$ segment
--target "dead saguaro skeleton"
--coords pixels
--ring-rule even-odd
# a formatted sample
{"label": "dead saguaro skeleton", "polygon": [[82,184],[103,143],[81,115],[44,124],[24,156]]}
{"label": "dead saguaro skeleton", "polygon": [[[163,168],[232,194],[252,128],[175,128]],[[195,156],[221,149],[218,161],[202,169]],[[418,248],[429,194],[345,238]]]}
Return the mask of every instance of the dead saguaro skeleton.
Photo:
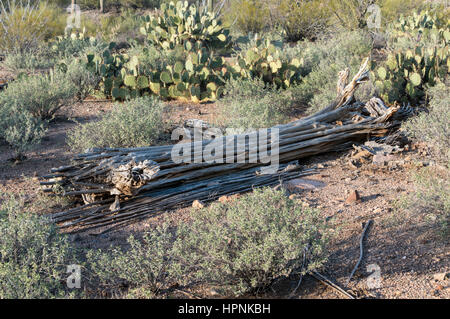
{"label": "dead saguaro skeleton", "polygon": [[193,150],[194,155],[209,145],[220,140],[227,146],[235,146],[232,154],[223,154],[223,162],[176,162],[171,155],[174,145],[158,146],[139,148],[112,148],[94,149],[76,156],[72,165],[52,169],[50,174],[44,177],[41,185],[49,187],[43,191],[52,192],[55,188],[50,186],[59,185],[63,188],[62,196],[81,196],[86,204],[50,216],[60,227],[72,232],[103,227],[107,231],[140,220],[158,212],[191,205],[194,200],[206,202],[218,199],[221,196],[250,191],[256,187],[273,186],[281,182],[311,174],[311,171],[302,171],[296,160],[322,153],[348,148],[355,142],[373,136],[383,136],[398,125],[400,120],[408,113],[408,108],[400,107],[386,107],[382,100],[373,98],[365,104],[354,100],[354,92],[360,84],[368,79],[367,59],[352,80],[348,82],[349,76],[348,70],[342,71],[339,75],[337,99],[328,107],[311,116],[269,129],[278,132],[277,142],[269,137],[266,147],[272,150],[277,147],[279,164],[276,170],[269,174],[260,174],[269,165],[261,162],[259,153],[257,162],[246,161],[233,162],[228,160],[247,157],[254,152],[259,152],[258,146],[245,138],[243,143],[236,143],[240,135],[220,137],[213,139],[191,142],[183,145]]}

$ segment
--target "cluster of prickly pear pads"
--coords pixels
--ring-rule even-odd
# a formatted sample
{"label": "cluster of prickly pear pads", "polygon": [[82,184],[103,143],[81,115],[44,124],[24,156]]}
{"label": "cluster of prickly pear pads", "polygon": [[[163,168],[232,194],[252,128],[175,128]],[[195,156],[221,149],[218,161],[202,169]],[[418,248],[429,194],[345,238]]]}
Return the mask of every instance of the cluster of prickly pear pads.
{"label": "cluster of prickly pear pads", "polygon": [[168,4],[162,3],[160,9],[161,13],[158,17],[152,16],[143,17],[144,23],[140,30],[142,34],[146,36],[149,42],[166,50],[174,49],[178,45],[183,45],[188,41],[195,42],[199,41],[210,50],[225,49],[230,45],[230,39],[229,30],[223,27],[220,21],[216,18],[214,13],[208,10],[203,10],[194,5],[189,5],[187,1],[178,1],[177,3],[171,2]]}
{"label": "cluster of prickly pear pads", "polygon": [[411,39],[420,39],[425,36],[432,39],[434,44],[420,40],[416,42],[415,48],[404,50],[399,49],[391,51],[388,55],[387,60],[380,64],[372,62],[372,76],[375,81],[375,85],[379,93],[384,100],[390,103],[397,101],[412,101],[416,102],[424,96],[424,85],[428,85],[433,86],[436,82],[441,81],[447,76],[450,71],[450,56],[449,52],[450,34],[448,26],[439,28],[437,27],[436,18],[425,11],[407,18],[401,17],[391,31],[395,40],[401,37],[407,37]]}
{"label": "cluster of prickly pear pads", "polygon": [[214,49],[225,51],[230,45],[229,29],[224,29],[211,12],[199,10],[195,5],[190,5],[186,2],[179,1],[176,5],[172,2],[168,5],[161,5],[161,14],[157,17],[145,17],[141,32],[147,35],[149,43],[158,47],[162,50],[183,50],[187,55],[186,60],[178,60],[172,65],[165,65],[163,69],[153,70],[144,75],[140,73],[138,56],[129,57],[127,54],[113,53],[116,44],[111,44],[109,48],[103,52],[102,56],[88,55],[88,66],[103,78],[99,89],[105,96],[109,96],[116,100],[122,100],[148,94],[155,94],[164,99],[183,99],[197,102],[214,101],[222,95],[225,82],[232,77],[251,78],[261,78],[267,83],[278,87],[287,88],[300,79],[300,67],[302,63],[297,58],[289,62],[280,60],[280,51],[269,41],[257,41],[256,46],[239,55],[235,65],[228,65],[223,57],[215,54]]}
{"label": "cluster of prickly pear pads", "polygon": [[268,40],[258,40],[255,46],[242,53],[238,57],[238,63],[233,69],[244,78],[260,78],[265,82],[279,87],[286,88],[290,87],[292,83],[298,82],[300,79],[300,69],[302,62],[295,58],[289,62],[281,60],[279,50]]}

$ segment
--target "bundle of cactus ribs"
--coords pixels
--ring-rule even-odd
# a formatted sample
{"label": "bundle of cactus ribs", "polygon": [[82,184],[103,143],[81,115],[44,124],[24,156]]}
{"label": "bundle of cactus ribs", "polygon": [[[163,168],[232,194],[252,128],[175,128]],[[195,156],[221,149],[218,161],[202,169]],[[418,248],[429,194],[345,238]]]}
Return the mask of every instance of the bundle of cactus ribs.
{"label": "bundle of cactus ribs", "polygon": [[[386,136],[393,132],[412,111],[409,105],[387,107],[380,98],[373,97],[366,104],[355,100],[354,94],[359,85],[368,80],[368,59],[363,63],[355,76],[350,81],[348,69],[340,72],[337,87],[337,99],[327,107],[313,115],[285,124],[270,128],[268,135],[277,130],[279,138],[275,141],[271,138],[267,139],[267,145],[257,145],[250,139],[239,139],[239,135],[227,136],[188,142],[183,146],[193,150],[191,155],[220,140],[226,146],[236,146],[233,153],[225,152],[221,161],[173,161],[172,151],[174,147],[180,147],[181,144],[138,148],[111,148],[91,149],[84,153],[75,156],[71,165],[55,168],[41,182],[45,192],[51,193],[55,196],[70,196],[83,201],[82,205],[49,215],[50,219],[67,232],[74,232],[94,230],[101,233],[113,230],[149,217],[154,214],[192,205],[195,200],[206,202],[214,201],[221,196],[247,192],[259,187],[274,186],[289,180],[314,173],[314,170],[304,170],[297,160],[315,155],[349,148],[355,143],[374,138]],[[273,150],[278,149],[279,164],[275,170],[269,173],[262,171],[272,164],[261,160],[259,149]],[[258,154],[256,161],[249,161],[249,154]],[[246,158],[246,161],[235,161],[236,158]]]}

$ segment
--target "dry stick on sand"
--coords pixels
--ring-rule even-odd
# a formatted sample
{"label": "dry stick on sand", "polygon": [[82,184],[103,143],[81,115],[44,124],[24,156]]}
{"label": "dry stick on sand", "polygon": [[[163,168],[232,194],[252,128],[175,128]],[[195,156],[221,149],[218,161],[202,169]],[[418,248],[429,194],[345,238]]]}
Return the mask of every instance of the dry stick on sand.
{"label": "dry stick on sand", "polygon": [[356,299],[353,295],[349,293],[339,286],[333,282],[323,275],[319,273],[316,271],[312,271],[311,273],[311,277],[312,276],[323,283],[329,286],[348,297],[351,299]]}
{"label": "dry stick on sand", "polygon": [[350,282],[354,274],[358,268],[363,258],[364,252],[363,242],[364,242],[365,235],[368,229],[372,222],[372,220],[369,220],[365,225],[363,231],[361,235],[360,242],[360,255],[358,260],[349,277],[347,281],[347,287]]}
{"label": "dry stick on sand", "polygon": [[[145,218],[152,214],[191,205],[194,200],[200,200],[206,202],[215,200],[221,196],[251,191],[256,187],[270,186],[313,173],[309,171],[303,171],[296,161],[300,159],[318,154],[350,148],[354,142],[373,136],[382,136],[399,125],[399,121],[406,114],[405,109],[397,106],[388,107],[378,98],[373,98],[365,104],[354,100],[354,94],[358,86],[368,79],[368,59],[366,59],[358,72],[348,84],[348,70],[341,72],[339,76],[337,98],[332,104],[316,114],[282,125],[278,125],[269,129],[266,138],[261,141],[262,131],[256,131],[245,134],[226,136],[180,144],[134,148],[108,148],[92,149],[86,153],[75,156],[73,164],[52,169],[41,185],[49,187],[45,191],[52,193],[54,184],[62,187],[64,196],[75,196],[83,199],[85,205],[51,215],[51,219],[61,227],[72,232],[106,227],[110,229],[118,228]],[[263,161],[265,151],[272,153],[275,146],[279,148],[278,158],[280,165],[278,171],[268,174],[261,174],[261,169],[270,164]],[[217,145],[225,152],[209,162],[204,158],[206,149]],[[187,155],[183,154],[181,162],[173,159],[172,153],[177,147],[183,147],[191,152]],[[202,159],[198,162],[192,162],[191,157]],[[258,161],[250,162],[251,155]],[[278,131],[278,138],[273,134]]]}

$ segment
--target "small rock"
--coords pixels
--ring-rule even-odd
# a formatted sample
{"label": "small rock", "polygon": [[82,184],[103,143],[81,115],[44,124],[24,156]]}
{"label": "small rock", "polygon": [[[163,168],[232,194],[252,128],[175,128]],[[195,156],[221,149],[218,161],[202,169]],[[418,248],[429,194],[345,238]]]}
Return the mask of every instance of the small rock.
{"label": "small rock", "polygon": [[238,194],[233,194],[235,195],[228,196],[224,195],[224,196],[219,197],[218,201],[222,203],[224,203],[232,201],[238,198],[239,198],[240,195]]}
{"label": "small rock", "polygon": [[195,200],[192,205],[193,208],[197,209],[201,209],[205,207],[205,205],[202,201],[196,200]]}
{"label": "small rock", "polygon": [[294,179],[289,181],[284,184],[283,183],[283,188],[290,192],[291,193],[299,193],[303,191],[311,191],[316,190],[322,188],[326,186],[326,183],[323,182],[318,180],[309,179],[305,179],[297,178],[299,179]]}
{"label": "small rock", "polygon": [[229,201],[228,196],[224,196],[226,195],[219,197],[218,201],[222,203],[224,203]]}
{"label": "small rock", "polygon": [[439,281],[443,281],[447,278],[449,274],[445,272],[441,273],[438,273],[433,275],[434,280]]}
{"label": "small rock", "polygon": [[358,191],[357,190],[353,190],[347,198],[345,202],[347,204],[361,201],[361,198]]}
{"label": "small rock", "polygon": [[380,208],[376,208],[374,211],[375,214],[381,213],[382,209]]}
{"label": "small rock", "polygon": [[377,154],[373,156],[372,163],[376,165],[385,165],[390,162],[394,160],[394,156],[390,155]]}

